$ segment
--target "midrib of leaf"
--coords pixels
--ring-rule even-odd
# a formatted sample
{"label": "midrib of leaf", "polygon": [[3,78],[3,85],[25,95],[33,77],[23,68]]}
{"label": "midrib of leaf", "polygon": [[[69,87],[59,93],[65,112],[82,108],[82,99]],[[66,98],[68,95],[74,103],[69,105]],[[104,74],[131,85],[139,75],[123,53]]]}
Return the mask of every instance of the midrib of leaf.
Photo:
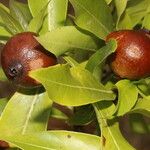
{"label": "midrib of leaf", "polygon": [[[68,43],[65,43],[65,44],[61,42],[58,42],[58,41],[57,42],[52,42],[51,40],[50,43],[54,44],[54,45],[62,45],[62,46],[67,46],[71,48],[76,48],[77,49],[89,50],[89,51],[93,51],[94,52],[96,51],[96,49],[93,49],[92,48],[91,49],[86,47],[79,47],[80,46],[74,45],[74,44],[68,44]],[[49,44],[49,42],[47,42],[47,44]],[[46,43],[46,42],[45,42]]]}
{"label": "midrib of leaf", "polygon": [[28,124],[29,121],[33,110],[34,109],[34,105],[36,102],[38,96],[37,93],[34,97],[33,101],[30,107],[27,117],[26,117],[24,125],[22,130],[22,134],[25,134]]}
{"label": "midrib of leaf", "polygon": [[85,7],[76,1],[77,5],[78,5],[82,8],[91,16],[92,16],[97,23],[109,34],[111,32],[104,26],[106,25],[104,25],[96,18],[97,17],[93,15],[95,14],[93,14],[89,11],[85,8],[87,7]]}
{"label": "midrib of leaf", "polygon": [[[46,80],[52,83],[64,86],[72,88],[83,89],[94,91],[106,93],[110,93],[113,94],[113,92],[111,91],[106,90],[102,90],[94,88],[93,88],[82,86],[73,85],[61,83],[59,82],[53,81],[49,79]],[[42,78],[42,80],[43,80],[43,79]]]}
{"label": "midrib of leaf", "polygon": [[[112,137],[113,141],[116,146],[118,150],[122,150],[119,148],[119,144],[118,144],[116,139],[114,137],[110,128],[109,129],[109,125],[107,123],[106,119],[104,119],[105,117],[101,111],[102,110],[98,109],[99,110],[98,112],[96,107],[95,111],[96,110],[97,115],[99,119],[98,120],[99,123],[102,127],[103,125],[105,129],[107,127],[108,130],[111,137]],[[104,120],[102,121],[106,124],[101,125],[103,123],[99,120]],[[95,104],[93,105],[95,109],[95,106],[97,107],[97,105]],[[102,135],[101,138],[103,135],[103,133],[100,134]],[[103,127],[102,128],[101,132],[102,130],[103,132]],[[109,115],[109,113],[106,114]],[[100,116],[99,114],[100,112]],[[102,138],[101,140],[103,140]],[[101,143],[103,143],[102,141]],[[103,150],[103,146],[102,149]]]}

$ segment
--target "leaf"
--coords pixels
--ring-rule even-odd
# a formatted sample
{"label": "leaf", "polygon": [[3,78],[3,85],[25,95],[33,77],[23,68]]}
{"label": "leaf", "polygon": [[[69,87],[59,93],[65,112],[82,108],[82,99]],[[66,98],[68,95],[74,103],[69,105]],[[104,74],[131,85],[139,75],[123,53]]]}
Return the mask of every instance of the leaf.
{"label": "leaf", "polygon": [[117,14],[117,18],[116,29],[118,30],[119,29],[118,26],[119,21],[123,13],[124,12],[127,5],[127,0],[120,0],[122,1],[118,0],[113,1],[115,2],[116,10]]}
{"label": "leaf", "polygon": [[2,68],[0,66],[0,81],[7,81],[8,80],[5,74],[4,73]]}
{"label": "leaf", "polygon": [[23,32],[23,30],[19,23],[7,12],[9,11],[6,11],[6,10],[3,5],[3,4],[0,3],[0,16],[3,21],[8,29],[11,33],[16,34],[22,32]]}
{"label": "leaf", "polygon": [[35,3],[35,0],[28,0],[28,4],[30,11],[31,12],[33,17],[37,16],[42,9],[47,5],[45,4],[47,4],[52,0],[38,0],[38,3]]}
{"label": "leaf", "polygon": [[147,9],[146,14],[144,18],[142,23],[142,27],[145,27],[146,29],[150,29],[150,22],[149,24],[150,16],[150,4]]}
{"label": "leaf", "polygon": [[118,120],[117,118],[107,119],[107,116],[113,112],[115,108],[114,104],[112,102],[104,101],[102,102],[101,102],[94,104],[94,106],[97,116],[100,125],[101,131],[101,149],[108,150],[124,150],[122,149],[131,150],[135,150],[126,140],[122,135],[120,131],[119,126]]}
{"label": "leaf", "polygon": [[3,139],[4,136],[9,136],[17,134],[22,134],[40,131],[46,130],[47,126],[47,122],[49,117],[50,110],[52,103],[50,99],[48,97],[46,93],[32,95],[28,95],[19,93],[15,93],[13,97],[10,99],[1,116],[0,121],[0,129],[1,133],[0,135]]}
{"label": "leaf", "polygon": [[0,101],[0,116],[3,111],[8,101],[8,99],[6,98],[1,98]]}
{"label": "leaf", "polygon": [[150,132],[149,127],[148,129],[148,125],[145,120],[143,116],[144,115],[133,113],[135,114],[130,114],[129,116],[129,120],[131,128],[134,133],[142,134],[146,134]]}
{"label": "leaf", "polygon": [[[57,56],[61,55],[68,51],[76,50],[77,51],[82,50],[92,51],[92,52],[97,50],[98,49],[98,45],[100,42],[99,40],[87,34],[85,34],[77,29],[76,27],[72,26],[65,26],[67,27],[62,27],[52,31],[40,36],[41,37],[36,38],[45,48],[45,49],[49,50],[49,51]],[[71,35],[73,36],[70,36]],[[46,39],[48,40],[45,40]]]}
{"label": "leaf", "polygon": [[86,70],[81,67],[76,67],[70,68],[69,65],[56,65],[56,66],[45,68],[30,72],[30,76],[32,77],[43,84],[47,91],[50,98],[55,102],[63,105],[70,106],[78,106],[96,102],[96,101],[105,100],[112,100],[116,97],[115,96],[112,91],[108,90],[106,90],[104,86],[100,83],[97,82],[90,72]]}
{"label": "leaf", "polygon": [[76,149],[85,150],[99,150],[100,148],[100,139],[98,136],[85,134],[81,133],[72,132],[66,131],[51,131],[47,132],[43,132],[23,135],[15,135],[10,137],[6,137],[7,140],[21,148],[25,150],[65,150],[78,150]]}
{"label": "leaf", "polygon": [[106,46],[103,47],[96,52],[90,57],[86,66],[86,70],[87,69],[91,72],[93,72],[95,68],[103,62],[111,53],[115,52],[115,51],[117,47],[117,42],[114,40],[112,40],[108,42]]}
{"label": "leaf", "polygon": [[14,0],[10,0],[9,3],[10,13],[12,16],[12,17],[16,19],[24,30],[25,31],[26,31],[28,24],[32,18],[28,5],[23,3],[18,2]]}
{"label": "leaf", "polygon": [[51,111],[50,117],[56,118],[59,119],[63,119],[67,120],[68,119],[67,115],[63,113],[63,112],[58,109],[53,107]]}
{"label": "leaf", "polygon": [[107,4],[110,4],[112,1],[113,0],[105,0]]}
{"label": "leaf", "polygon": [[136,86],[130,81],[125,79],[126,80],[120,80],[120,81],[116,83],[116,85],[118,89],[118,102],[115,115],[119,116],[123,115],[131,110],[132,108],[135,104],[138,98],[138,90]]}
{"label": "leaf", "polygon": [[150,117],[150,97],[145,97],[147,98],[139,99],[136,104],[133,108],[129,113],[139,113],[144,115],[148,117]]}
{"label": "leaf", "polygon": [[73,116],[71,118],[70,116],[69,122],[70,124],[75,125],[84,125],[88,124],[94,120],[95,118],[95,113],[93,109],[92,107],[91,109],[91,105],[87,105],[89,106],[82,106],[78,108],[75,109],[75,112]]}
{"label": "leaf", "polygon": [[[127,7],[125,11],[125,14],[120,21],[119,24],[121,24],[121,28],[119,26],[119,29],[128,29],[126,28],[131,29],[139,23],[140,23],[142,19],[143,19],[147,12],[147,10],[150,5],[149,6],[150,2],[149,0],[133,0],[135,1],[131,0],[133,1],[129,1]],[[127,20],[127,17],[129,21],[128,22],[124,20]],[[128,25],[129,24],[131,25]]]}
{"label": "leaf", "polygon": [[6,28],[5,26],[0,24],[0,37],[11,37],[12,35]]}
{"label": "leaf", "polygon": [[73,6],[75,10],[75,21],[76,25],[83,29],[87,30],[91,32],[101,39],[105,39],[106,36],[112,31],[113,31],[114,25],[112,17],[110,10],[105,1],[106,0],[70,0],[70,1]]}
{"label": "leaf", "polygon": [[34,17],[33,18],[30,22],[28,27],[28,31],[32,32],[39,33],[40,30],[42,26],[44,18],[45,18],[46,14],[46,10],[48,6],[48,4],[46,4],[44,8],[43,6],[43,9],[40,10],[38,14]]}
{"label": "leaf", "polygon": [[51,0],[50,3],[49,2],[46,12],[47,10],[47,15],[44,20],[43,25],[41,29],[40,34],[43,34],[47,32],[62,26],[64,26],[66,19],[67,12],[68,0]]}

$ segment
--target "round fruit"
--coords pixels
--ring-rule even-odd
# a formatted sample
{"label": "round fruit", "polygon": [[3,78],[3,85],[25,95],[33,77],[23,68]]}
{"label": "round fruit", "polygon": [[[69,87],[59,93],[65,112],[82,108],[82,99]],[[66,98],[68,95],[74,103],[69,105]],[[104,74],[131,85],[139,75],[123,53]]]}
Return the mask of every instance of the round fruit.
{"label": "round fruit", "polygon": [[108,35],[106,39],[106,41],[107,41],[112,38],[116,40],[118,45],[116,52],[112,55],[110,62],[110,65],[114,73],[122,78],[134,79],[138,79],[150,76],[150,34],[140,30],[139,31],[129,30],[122,30],[114,32],[113,32]]}
{"label": "round fruit", "polygon": [[16,35],[11,38],[10,39],[6,44],[3,49],[1,55],[1,64],[3,69],[5,73],[8,78],[9,79],[15,83],[20,86],[27,87],[32,87],[40,85],[37,81],[33,79],[28,76],[29,71],[36,70],[34,69],[42,68],[50,66],[55,65],[57,60],[55,56],[52,54],[46,51],[38,42],[34,37],[37,34],[30,32],[24,32]]}

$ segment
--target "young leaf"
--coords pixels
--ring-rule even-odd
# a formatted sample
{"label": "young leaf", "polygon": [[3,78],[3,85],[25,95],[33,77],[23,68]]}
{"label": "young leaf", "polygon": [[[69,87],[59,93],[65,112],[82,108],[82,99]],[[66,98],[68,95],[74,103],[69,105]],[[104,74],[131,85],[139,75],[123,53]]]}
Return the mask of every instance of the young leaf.
{"label": "young leaf", "polygon": [[23,30],[23,29],[20,25],[16,20],[16,19],[13,18],[3,6],[3,4],[0,4],[0,16],[3,21],[8,29],[11,33],[16,34],[24,31]]}
{"label": "young leaf", "polygon": [[22,135],[14,135],[10,137],[6,137],[5,139],[6,139],[10,142],[25,150],[78,150],[76,149],[85,150],[100,150],[100,139],[98,136],[80,133],[65,131],[48,131],[46,132],[42,132],[30,134]]}
{"label": "young leaf", "polygon": [[5,108],[1,116],[0,121],[0,125],[1,137],[14,135],[17,134],[22,134],[46,130],[47,126],[47,122],[49,117],[50,110],[52,103],[52,101],[48,98],[47,93],[38,94],[32,95],[28,95],[19,93],[15,93],[13,97],[10,99]]}
{"label": "young leaf", "polygon": [[106,46],[103,47],[90,57],[87,63],[86,68],[87,69],[91,72],[93,72],[95,68],[103,62],[111,53],[115,52],[115,51],[117,47],[117,42],[114,40],[112,40],[108,42]]}
{"label": "young leaf", "polygon": [[118,89],[118,102],[116,111],[115,115],[119,116],[123,115],[131,110],[132,108],[135,104],[138,98],[138,90],[137,88],[131,81],[127,80],[120,80],[120,81],[116,83],[116,85]]}
{"label": "young leaf", "polygon": [[30,72],[30,76],[42,83],[46,89],[48,93],[50,98],[57,103],[68,106],[78,106],[96,102],[102,100],[112,100],[116,97],[115,96],[113,92],[109,90],[106,90],[102,84],[97,82],[97,81],[90,72],[85,69],[81,67],[72,67],[71,69],[69,65],[56,65],[56,66],[45,68]]}
{"label": "young leaf", "polygon": [[76,25],[83,29],[87,30],[91,32],[101,39],[105,39],[106,36],[112,31],[114,27],[112,26],[114,25],[112,17],[110,10],[105,1],[106,0],[70,0],[70,1],[73,6],[75,10],[75,21]]}
{"label": "young leaf", "polygon": [[147,98],[139,99],[134,107],[129,113],[139,113],[144,115],[148,117],[150,117],[150,97],[145,97]]}
{"label": "young leaf", "polygon": [[68,51],[77,50],[75,51],[83,50],[92,51],[96,51],[99,47],[100,41],[94,37],[91,36],[87,34],[85,34],[76,28],[77,27],[71,26],[65,26],[67,27],[62,27],[52,31],[40,36],[41,37],[36,38],[45,48],[45,49],[49,50],[49,51],[57,56],[61,55]]}
{"label": "young leaf", "polygon": [[98,120],[100,125],[101,131],[101,149],[110,150],[124,150],[122,149],[131,150],[135,150],[125,139],[122,135],[119,128],[118,118],[106,119],[109,113],[110,114],[114,111],[115,107],[113,103],[112,102],[104,101],[102,102],[101,102],[94,104],[94,106]]}
{"label": "young leaf", "polygon": [[16,19],[24,30],[25,31],[26,31],[28,24],[32,18],[30,11],[27,4],[21,3],[14,0],[10,0],[9,3],[10,13],[12,16],[12,17]]}
{"label": "young leaf", "polygon": [[68,4],[68,0],[51,0],[48,5],[47,10],[47,15],[44,20],[43,25],[41,29],[40,34],[43,34],[47,32],[62,26],[64,26],[66,20],[67,8]]}

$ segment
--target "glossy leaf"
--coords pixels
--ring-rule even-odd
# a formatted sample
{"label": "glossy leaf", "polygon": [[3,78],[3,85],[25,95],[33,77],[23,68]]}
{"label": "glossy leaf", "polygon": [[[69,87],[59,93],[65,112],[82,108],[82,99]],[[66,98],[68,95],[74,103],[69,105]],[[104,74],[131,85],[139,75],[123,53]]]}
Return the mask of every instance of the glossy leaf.
{"label": "glossy leaf", "polygon": [[78,27],[79,25],[79,27],[89,31],[96,35],[98,37],[102,39],[106,39],[105,38],[113,29],[113,25],[114,25],[110,10],[105,1],[106,0],[70,0],[70,1],[73,6],[75,10],[75,22]]}
{"label": "glossy leaf", "polygon": [[95,51],[97,50],[99,46],[97,45],[101,42],[99,40],[87,34],[85,34],[76,28],[77,27],[71,26],[65,26],[67,27],[62,27],[52,31],[40,36],[41,37],[36,38],[44,47],[52,53],[56,55],[57,56],[64,54],[65,52],[74,50],[79,51],[79,50]]}
{"label": "glossy leaf", "polygon": [[0,16],[8,29],[11,33],[16,34],[24,31],[23,30],[23,29],[17,21],[17,20],[12,17],[8,12],[7,10],[6,12],[6,8],[5,10],[2,4],[0,4]]}
{"label": "glossy leaf", "polygon": [[27,4],[15,1],[16,0],[10,0],[9,3],[10,13],[13,17],[14,18],[19,22],[21,26],[24,30],[25,31],[26,31],[28,24],[32,18],[30,11]]}
{"label": "glossy leaf", "polygon": [[87,69],[91,72],[93,72],[95,68],[103,62],[111,53],[115,52],[116,48],[117,48],[117,44],[115,40],[112,40],[108,42],[107,45],[103,47],[90,57],[86,66],[86,70]]}
{"label": "glossy leaf", "polygon": [[118,100],[117,109],[115,115],[119,116],[123,115],[131,110],[132,108],[135,104],[138,98],[138,90],[136,86],[129,80],[120,80],[116,85],[118,89]]}
{"label": "glossy leaf", "polygon": [[47,32],[62,26],[64,26],[66,19],[67,12],[68,0],[51,0],[48,5],[47,10],[47,15],[44,20],[43,25],[41,29],[40,34],[43,34]]}
{"label": "glossy leaf", "polygon": [[124,150],[122,149],[131,150],[135,150],[126,140],[122,135],[122,133],[120,132],[118,120],[117,118],[107,119],[106,117],[114,111],[115,107],[113,103],[111,102],[107,102],[105,101],[94,104],[94,106],[97,116],[100,125],[101,131],[101,149],[108,150]]}
{"label": "glossy leaf", "polygon": [[90,72],[86,70],[81,67],[74,67],[70,68],[69,65],[58,65],[44,69],[45,68],[34,71],[30,72],[30,76],[42,83],[46,89],[50,98],[57,103],[64,105],[71,106],[78,106],[87,104],[102,100],[112,100],[116,97],[115,96],[112,91],[108,90],[106,90],[102,84],[97,82]]}
{"label": "glossy leaf", "polygon": [[15,93],[13,97],[10,99],[1,116],[0,121],[0,127],[1,135],[0,135],[3,139],[4,136],[9,136],[17,134],[23,134],[33,132],[42,131],[46,130],[47,126],[47,122],[48,120],[52,102],[48,97],[46,93],[32,95],[28,95],[19,93]]}
{"label": "glossy leaf", "polygon": [[25,150],[65,150],[78,150],[76,149],[85,150],[100,150],[100,138],[97,136],[86,134],[73,132],[65,131],[51,131],[47,132],[43,132],[30,134],[24,135],[16,135],[9,137],[4,138],[6,139],[10,142]]}
{"label": "glossy leaf", "polygon": [[134,107],[129,113],[140,113],[148,117],[150,117],[150,97],[145,97],[147,98],[139,99]]}

